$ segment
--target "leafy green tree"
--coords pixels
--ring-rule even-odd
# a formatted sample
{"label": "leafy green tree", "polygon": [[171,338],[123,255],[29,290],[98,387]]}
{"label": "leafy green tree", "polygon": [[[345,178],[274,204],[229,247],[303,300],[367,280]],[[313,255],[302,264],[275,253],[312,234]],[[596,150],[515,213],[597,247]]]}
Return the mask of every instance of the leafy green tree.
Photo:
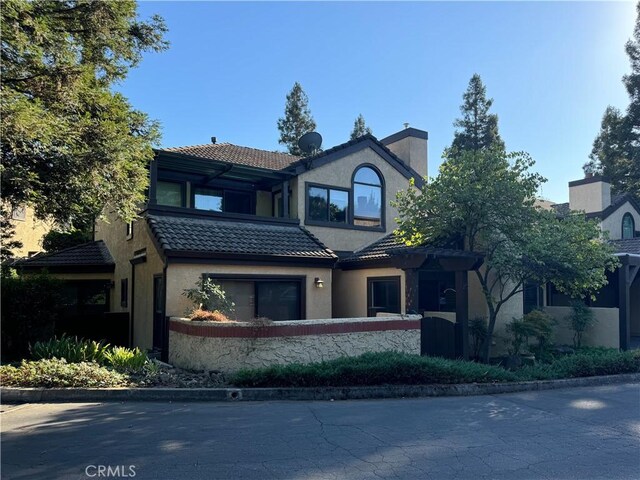
{"label": "leafy green tree", "polygon": [[454,126],[460,129],[455,131],[452,149],[456,150],[486,151],[492,149],[504,150],[505,146],[499,134],[498,127],[498,116],[489,112],[494,100],[486,97],[486,88],[478,74],[474,74],[470,80],[467,90],[463,95],[463,103],[460,108],[462,116],[454,121]]}
{"label": "leafy green tree", "polygon": [[352,131],[350,135],[350,140],[354,140],[364,135],[368,134],[372,134],[371,129],[366,125],[365,120],[362,114],[359,114],[354,122],[354,126]]}
{"label": "leafy green tree", "polygon": [[610,246],[600,240],[601,233],[596,223],[578,215],[569,216],[561,220],[552,213],[534,207],[535,195],[544,179],[539,175],[529,171],[534,161],[525,153],[506,153],[500,149],[476,152],[467,150],[446,152],[438,176],[419,190],[412,187],[397,194],[396,205],[399,212],[397,236],[408,245],[458,246],[464,250],[484,254],[484,264],[474,272],[480,284],[488,311],[487,335],[482,345],[482,358],[487,361],[498,315],[503,306],[511,299],[522,292],[525,281],[544,283],[551,282],[562,292],[574,297],[591,295],[607,283],[605,271],[614,269],[617,263]]}
{"label": "leafy green tree", "polygon": [[570,314],[565,318],[569,323],[574,332],[573,341],[575,347],[579,349],[582,345],[583,334],[597,322],[597,319],[591,309],[583,302],[578,300],[571,303],[572,310]]}
{"label": "leafy green tree", "polygon": [[613,191],[618,192],[629,192],[640,198],[640,1],[637,5],[638,15],[632,39],[627,42],[625,48],[631,62],[631,73],[623,76],[623,82],[630,98],[630,103],[625,114],[610,106],[606,109],[602,119],[601,128],[594,142],[589,161],[583,167],[586,173],[593,173],[602,174],[610,178]]}
{"label": "leafy green tree", "polygon": [[308,106],[308,98],[299,82],[295,82],[293,88],[286,97],[285,114],[284,118],[279,118],[277,124],[280,135],[279,143],[286,146],[289,154],[301,156],[305,155],[298,146],[298,141],[302,135],[316,129],[316,124],[312,116]]}
{"label": "leafy green tree", "polygon": [[37,218],[53,219],[62,224],[70,220],[95,218],[107,206],[124,219],[132,219],[147,186],[147,166],[153,155],[151,146],[159,137],[158,124],[131,106],[124,96],[113,91],[112,86],[126,77],[128,70],[140,62],[144,51],[162,51],[168,46],[163,37],[167,29],[161,17],[155,16],[148,21],[138,20],[135,0],[108,1],[58,0],[5,0],[1,8],[2,23],[1,56],[3,71],[0,83],[1,97],[0,113],[3,138],[1,149],[1,187],[4,200],[13,206],[28,205],[34,207]]}
{"label": "leafy green tree", "polygon": [[53,229],[43,236],[43,247],[46,252],[50,253],[59,251],[68,248],[92,241],[92,232],[78,229],[62,230]]}

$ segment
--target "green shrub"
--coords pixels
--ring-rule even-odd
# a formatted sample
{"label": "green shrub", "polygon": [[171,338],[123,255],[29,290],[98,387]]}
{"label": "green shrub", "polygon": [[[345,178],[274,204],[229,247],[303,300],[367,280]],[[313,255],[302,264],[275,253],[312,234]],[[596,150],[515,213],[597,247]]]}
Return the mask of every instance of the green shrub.
{"label": "green shrub", "polygon": [[555,324],[553,317],[541,310],[534,310],[524,315],[523,320],[528,326],[533,337],[538,341],[535,350],[536,359],[541,360],[551,343],[553,336],[553,327]]}
{"label": "green shrub", "polygon": [[65,334],[61,336],[52,338],[47,341],[37,342],[32,346],[31,351],[32,357],[37,360],[42,359],[54,359],[52,358],[65,359],[68,363],[95,362],[99,364],[104,364],[106,360],[105,356],[109,348],[109,344],[105,344],[103,341],[97,342],[93,340],[78,339],[78,337],[70,337]]}
{"label": "green shrub", "polygon": [[149,360],[145,352],[142,351],[138,348],[132,349],[121,347],[115,347],[105,353],[105,359],[108,365],[109,365],[119,372],[140,372],[145,366]]}
{"label": "green shrub", "polygon": [[558,359],[547,365],[538,365],[522,368],[517,374],[524,380],[536,380],[568,378],[640,372],[640,352],[636,351],[620,352],[614,349],[597,349],[590,352],[585,351]]}
{"label": "green shrub", "polygon": [[575,347],[577,348],[581,347],[582,338],[586,330],[587,330],[598,321],[597,320],[592,310],[581,301],[575,301],[571,303],[572,310],[569,316],[565,318],[569,323],[571,328],[574,332],[573,341]]}
{"label": "green shrub", "polygon": [[129,382],[128,378],[120,373],[101,366],[96,363],[68,363],[63,359],[45,359],[36,361],[23,361],[18,367],[5,365],[0,366],[0,382],[3,386],[26,387],[85,387],[89,388],[126,386]]}
{"label": "green shrub", "polygon": [[306,365],[294,364],[251,370],[242,370],[232,376],[231,381],[235,385],[245,387],[305,387],[328,386],[353,386],[395,384],[425,384],[482,383],[512,381],[519,379],[516,375],[501,368],[472,362],[457,361],[434,357],[425,357],[394,352],[366,353],[357,357],[345,357],[334,360]]}
{"label": "green shrub", "polygon": [[7,360],[14,360],[25,358],[28,354],[30,344],[52,337],[55,329],[55,323],[59,314],[58,309],[62,287],[62,282],[45,274],[19,276],[3,275],[1,282],[1,310],[2,314],[1,329],[2,359]]}
{"label": "green shrub", "polygon": [[193,310],[202,310],[217,311],[228,317],[233,315],[235,311],[235,304],[227,295],[223,288],[209,278],[204,278],[197,282],[194,288],[184,290],[182,295],[186,296],[190,300],[194,303],[195,307]]}
{"label": "green shrub", "polygon": [[481,348],[488,334],[487,321],[485,317],[475,317],[469,321],[468,330],[472,340],[471,345],[471,354],[473,359],[480,359],[481,355]]}

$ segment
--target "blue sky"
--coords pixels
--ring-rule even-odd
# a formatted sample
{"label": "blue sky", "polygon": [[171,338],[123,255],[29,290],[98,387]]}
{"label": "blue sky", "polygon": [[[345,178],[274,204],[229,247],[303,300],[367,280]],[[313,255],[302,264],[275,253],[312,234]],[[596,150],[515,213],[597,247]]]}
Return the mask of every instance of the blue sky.
{"label": "blue sky", "polygon": [[303,3],[140,2],[139,13],[144,18],[156,13],[164,17],[169,29],[170,50],[159,54],[148,53],[142,62],[118,88],[134,105],[162,123],[163,147],[207,143],[213,135],[220,141],[270,150],[280,149],[276,121],[284,112],[285,97],[295,81],[299,81],[309,97],[310,107],[327,148],[347,140],[355,119],[360,112],[379,139],[402,129],[404,122],[429,132],[429,175],[436,175],[443,149],[451,143],[462,97],[472,73],[480,74],[494,103],[492,111],[499,115],[499,128],[509,150],[526,150],[536,161],[536,170],[549,179],[540,194],[558,202],[568,200],[567,181],[583,177],[581,167],[587,158],[607,104],[625,108],[629,101],[620,79],[630,68],[623,44],[631,37],[635,18],[634,2],[441,2],[359,2]]}

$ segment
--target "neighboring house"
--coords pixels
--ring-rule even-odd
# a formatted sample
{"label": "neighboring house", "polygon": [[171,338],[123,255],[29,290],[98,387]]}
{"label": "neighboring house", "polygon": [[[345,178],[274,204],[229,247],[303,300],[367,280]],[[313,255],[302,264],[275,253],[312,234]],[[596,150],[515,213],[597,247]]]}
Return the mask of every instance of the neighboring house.
{"label": "neighboring house", "polygon": [[[598,221],[601,229],[607,233],[621,265],[616,271],[608,274],[608,284],[596,296],[596,300],[586,299],[587,303],[593,310],[599,320],[594,332],[593,342],[626,349],[630,345],[631,337],[640,336],[640,276],[638,272],[640,265],[640,202],[630,194],[612,195],[610,183],[607,178],[599,176],[589,176],[585,179],[569,182],[569,203],[550,205],[561,217],[576,211],[584,212],[586,217]],[[526,311],[536,307],[543,306],[560,320],[567,314],[571,299],[557,291],[553,285],[547,285],[545,290],[532,286],[525,293],[524,307]]]}
{"label": "neighboring house", "polygon": [[15,258],[20,258],[31,257],[43,251],[42,242],[44,235],[50,231],[52,227],[52,223],[36,219],[33,208],[29,207],[17,207],[12,210],[10,222],[15,231],[11,240],[20,241],[23,247],[13,249],[12,253]]}

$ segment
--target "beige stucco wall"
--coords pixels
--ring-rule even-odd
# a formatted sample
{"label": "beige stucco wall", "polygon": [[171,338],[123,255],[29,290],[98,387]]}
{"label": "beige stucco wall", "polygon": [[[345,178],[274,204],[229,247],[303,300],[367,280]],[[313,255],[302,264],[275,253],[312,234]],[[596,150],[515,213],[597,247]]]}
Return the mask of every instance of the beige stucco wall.
{"label": "beige stucco wall", "polygon": [[[619,312],[618,308],[591,308],[595,315],[597,322],[589,329],[584,333],[582,344],[588,346],[599,346],[615,348],[619,348]],[[571,313],[571,307],[545,307],[544,310],[552,316],[557,323],[554,330],[554,343],[572,345],[574,333],[566,317]]]}
{"label": "beige stucco wall", "polygon": [[[193,308],[193,304],[182,294],[185,289],[193,288],[196,283],[204,273],[211,274],[229,274],[252,275],[258,276],[263,275],[279,275],[306,276],[305,289],[306,319],[331,318],[331,302],[332,272],[330,268],[307,267],[230,265],[200,264],[169,264],[167,271],[167,306],[166,315],[171,316],[184,316],[186,312]],[[317,276],[324,282],[324,288],[315,288],[314,281]]]}
{"label": "beige stucco wall", "polygon": [[12,219],[11,223],[15,230],[15,233],[11,240],[19,241],[23,244],[21,248],[16,248],[12,250],[14,257],[19,258],[28,256],[29,252],[43,252],[42,241],[44,235],[50,231],[53,226],[53,222],[47,222],[35,219],[34,210],[30,207],[26,207],[25,212],[25,220]]}
{"label": "beige stucco wall", "polygon": [[[109,222],[99,221],[96,225],[96,240],[103,240],[107,246],[116,263],[113,279],[115,284],[111,297],[111,312],[130,312],[132,301],[135,309],[133,313],[134,322],[133,337],[133,344],[144,349],[150,349],[153,345],[153,277],[163,272],[164,262],[154,244],[152,240],[145,219],[134,220],[133,233],[130,239],[126,235],[126,224],[112,215],[107,215]],[[135,266],[135,287],[132,281],[132,267],[130,263],[135,251],[146,249],[147,261]],[[129,279],[128,307],[122,308],[120,302],[120,283],[121,279]],[[136,299],[131,299],[133,290]]]}
{"label": "beige stucco wall", "polygon": [[[309,363],[349,356],[356,356],[367,352],[396,351],[420,355],[420,329],[406,329],[330,334],[325,334],[255,338],[252,334],[256,327],[247,326],[247,338],[222,338],[193,336],[170,330],[169,343],[169,362],[177,367],[195,370],[209,370],[234,371],[243,368],[255,368],[294,363]],[[298,325],[314,325],[332,323],[345,323],[344,319],[323,320],[294,322],[278,322],[275,326]],[[348,323],[400,320],[399,316],[394,317],[347,319]],[[227,328],[229,325],[209,324],[210,328]],[[192,323],[190,321],[171,318],[172,322]],[[410,318],[420,318],[414,315]]]}
{"label": "beige stucco wall", "polygon": [[[304,225],[305,219],[305,183],[315,183],[351,189],[351,179],[354,171],[365,162],[374,165],[381,171],[385,185],[384,207],[383,211],[386,221],[386,232],[392,232],[396,225],[394,220],[398,214],[396,209],[389,204],[394,199],[397,191],[408,189],[409,181],[394,168],[369,147],[350,155],[303,173],[292,181],[294,212]],[[328,248],[338,251],[353,251],[371,243],[383,236],[385,232],[375,231],[354,230],[341,228],[322,227],[307,225],[306,228],[322,241]]]}
{"label": "beige stucco wall", "polygon": [[406,163],[418,173],[419,173],[420,177],[426,177],[428,173],[428,143],[426,139],[409,136],[396,142],[386,145],[392,152]]}
{"label": "beige stucco wall", "polygon": [[400,276],[401,313],[406,312],[405,275],[401,269],[391,268],[378,268],[376,269],[346,270],[335,270],[333,278],[333,316],[338,318],[357,317],[366,317],[368,313],[367,310],[367,278],[374,277]]}
{"label": "beige stucco wall", "polygon": [[600,181],[569,187],[569,197],[570,209],[578,211],[583,211],[587,213],[598,212],[602,211],[611,204],[611,189],[609,183]]}
{"label": "beige stucco wall", "polygon": [[600,225],[602,230],[609,232],[609,238],[614,240],[622,238],[622,221],[623,217],[626,213],[630,213],[634,217],[635,229],[636,231],[640,230],[640,215],[629,202],[626,202],[608,217],[602,221]]}

